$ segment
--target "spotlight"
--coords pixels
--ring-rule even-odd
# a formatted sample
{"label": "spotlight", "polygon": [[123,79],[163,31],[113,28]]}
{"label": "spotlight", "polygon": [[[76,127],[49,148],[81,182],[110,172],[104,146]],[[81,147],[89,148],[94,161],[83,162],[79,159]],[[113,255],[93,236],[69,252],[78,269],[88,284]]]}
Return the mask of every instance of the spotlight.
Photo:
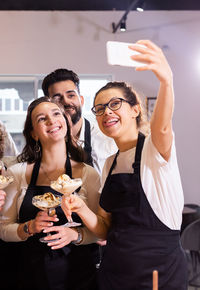
{"label": "spotlight", "polygon": [[138,7],[135,9],[139,12],[143,12],[145,10],[143,8],[139,7]]}
{"label": "spotlight", "polygon": [[143,0],[139,0],[141,1],[138,1],[136,8],[137,11],[139,12],[143,12],[144,11],[144,7],[145,3],[144,2],[146,1]]}
{"label": "spotlight", "polygon": [[112,25],[113,33],[117,33],[116,32],[119,27],[121,31],[126,31],[126,21],[128,13],[133,9],[135,10],[138,6],[138,10],[139,8],[143,8],[143,3],[146,1],[144,0],[132,0],[131,4],[130,5],[127,9],[124,14],[121,18],[117,24],[116,25],[113,21]]}
{"label": "spotlight", "polygon": [[120,29],[122,32],[126,31],[126,20],[122,20],[120,25]]}

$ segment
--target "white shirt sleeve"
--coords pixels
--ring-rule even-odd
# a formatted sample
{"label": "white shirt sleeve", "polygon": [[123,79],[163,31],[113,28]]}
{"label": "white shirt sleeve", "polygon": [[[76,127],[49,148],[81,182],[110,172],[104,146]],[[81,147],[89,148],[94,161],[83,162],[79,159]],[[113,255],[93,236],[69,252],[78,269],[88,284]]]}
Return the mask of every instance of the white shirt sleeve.
{"label": "white shirt sleeve", "polygon": [[5,241],[9,241],[14,242],[22,241],[20,237],[18,236],[17,232],[18,224],[19,226],[18,220],[18,216],[19,210],[25,194],[27,187],[26,180],[25,182],[25,177],[26,163],[19,163],[9,168],[6,175],[10,175],[14,177],[14,181],[5,189],[6,193],[6,201],[2,211],[1,210],[0,217],[0,238]]}
{"label": "white shirt sleeve", "polygon": [[168,162],[163,158],[157,150],[153,143],[150,135],[146,137],[142,153],[141,164],[141,180],[144,191],[151,206],[154,212],[161,221],[167,226],[172,229],[180,229],[182,221],[182,212],[184,205],[184,198],[180,175],[177,162],[174,136],[173,134],[173,138],[171,150],[171,154]]}

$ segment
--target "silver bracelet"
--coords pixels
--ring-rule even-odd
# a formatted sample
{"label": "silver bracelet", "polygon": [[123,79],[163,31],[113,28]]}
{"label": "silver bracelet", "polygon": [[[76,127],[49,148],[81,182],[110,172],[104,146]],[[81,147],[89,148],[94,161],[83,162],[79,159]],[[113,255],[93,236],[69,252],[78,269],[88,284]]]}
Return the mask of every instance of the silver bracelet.
{"label": "silver bracelet", "polygon": [[83,238],[83,236],[81,228],[78,227],[74,229],[77,231],[78,235],[78,236],[77,240],[72,241],[72,244],[77,245],[78,245],[82,242]]}

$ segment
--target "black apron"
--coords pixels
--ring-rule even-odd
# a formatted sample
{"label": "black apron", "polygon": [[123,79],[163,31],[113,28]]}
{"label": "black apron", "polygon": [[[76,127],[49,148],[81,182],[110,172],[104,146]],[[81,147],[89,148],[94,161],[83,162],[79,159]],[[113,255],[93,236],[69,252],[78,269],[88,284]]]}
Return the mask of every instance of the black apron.
{"label": "black apron", "polygon": [[[35,234],[35,236],[29,237],[27,241],[21,243],[20,264],[19,272],[20,274],[20,284],[19,289],[50,290],[92,290],[96,289],[96,271],[91,252],[90,245],[77,246],[70,244],[58,250],[52,250],[47,244],[39,242],[39,238],[45,234]],[[23,223],[31,219],[34,219],[39,209],[32,205],[32,196],[43,194],[49,191],[53,193],[60,194],[52,189],[48,186],[38,186],[36,185],[40,164],[40,160],[35,163],[33,170],[30,184],[27,190],[19,212],[19,222]],[[56,208],[56,213],[59,219],[59,221],[54,225],[61,225],[66,224],[67,220],[60,206]],[[66,172],[71,178],[71,164],[68,156],[66,163]],[[73,214],[73,221],[81,222],[80,218],[75,214]]]}
{"label": "black apron", "polygon": [[136,149],[135,161],[132,166],[133,168],[133,173],[123,173],[110,175],[115,167],[118,153],[116,155],[107,178],[101,195],[100,202],[101,207],[108,212],[112,213],[112,224],[107,239],[107,245],[104,254],[99,273],[99,282],[101,290],[113,290],[117,289],[130,290],[152,290],[152,274],[153,270],[158,270],[159,274],[159,290],[187,290],[187,277],[186,262],[183,251],[180,244],[180,231],[170,229],[159,220],[152,209],[147,199],[142,187],[140,175],[140,166],[141,154],[145,137],[139,133]]}

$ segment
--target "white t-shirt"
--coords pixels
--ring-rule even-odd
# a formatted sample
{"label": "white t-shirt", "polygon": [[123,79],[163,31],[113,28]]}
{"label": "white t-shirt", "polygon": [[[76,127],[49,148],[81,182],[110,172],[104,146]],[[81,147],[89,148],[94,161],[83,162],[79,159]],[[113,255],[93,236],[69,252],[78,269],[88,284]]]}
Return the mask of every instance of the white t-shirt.
{"label": "white t-shirt", "polygon": [[[100,130],[96,124],[90,122],[91,138],[91,144],[92,150],[91,155],[93,159],[93,163],[94,167],[100,175],[101,175],[105,161],[107,158],[117,152],[118,148],[113,139],[104,135]],[[82,127],[80,132],[79,143],[83,148],[84,146],[85,137],[84,139],[85,128],[85,122],[83,118],[83,120]]]}
{"label": "white t-shirt", "polygon": [[[145,140],[141,158],[141,166],[140,170],[141,176],[141,182],[147,198],[154,212],[161,221],[170,229],[177,230],[181,228],[182,218],[182,212],[184,205],[184,199],[180,176],[177,162],[174,138],[173,139],[170,158],[168,162],[163,158],[157,150],[152,142],[151,135],[149,135]],[[117,158],[117,162],[116,166],[112,172],[112,174],[121,173],[129,173],[133,172],[132,163],[134,162],[136,149],[135,147],[124,152],[120,152]],[[115,156],[115,154],[106,160],[103,170],[102,179],[102,189]]]}
{"label": "white t-shirt", "polygon": [[[19,215],[19,211],[28,187],[25,176],[26,171],[27,163],[17,163],[9,168],[6,175],[12,175],[14,178],[14,182],[8,186],[5,190],[7,194],[5,203],[3,209],[0,213],[0,238],[5,241],[19,242],[23,240],[17,235],[17,229],[19,225],[18,221]],[[90,209],[96,213],[98,208],[99,200],[100,177],[94,168],[84,163],[84,167],[82,173],[82,185],[79,194],[84,197],[84,200]],[[83,240],[80,244],[86,244],[96,242],[97,238],[85,227],[83,227]]]}

